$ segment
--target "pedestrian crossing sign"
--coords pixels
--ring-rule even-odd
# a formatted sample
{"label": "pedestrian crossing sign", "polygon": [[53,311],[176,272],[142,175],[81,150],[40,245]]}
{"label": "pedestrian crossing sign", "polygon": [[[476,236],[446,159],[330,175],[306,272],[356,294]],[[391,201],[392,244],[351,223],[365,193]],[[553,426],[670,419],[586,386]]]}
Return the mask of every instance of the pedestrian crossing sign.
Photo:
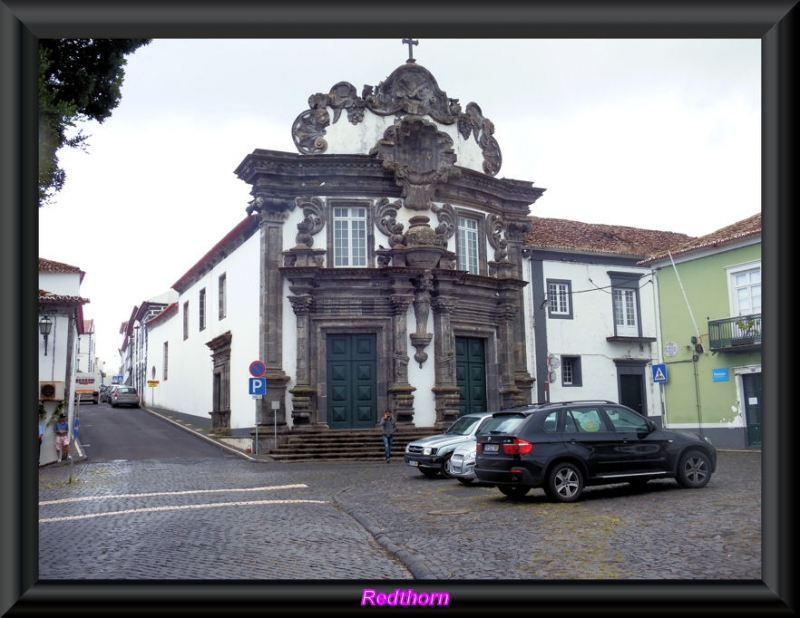
{"label": "pedestrian crossing sign", "polygon": [[663,383],[667,381],[667,373],[666,364],[654,364],[652,367],[653,382],[658,383]]}

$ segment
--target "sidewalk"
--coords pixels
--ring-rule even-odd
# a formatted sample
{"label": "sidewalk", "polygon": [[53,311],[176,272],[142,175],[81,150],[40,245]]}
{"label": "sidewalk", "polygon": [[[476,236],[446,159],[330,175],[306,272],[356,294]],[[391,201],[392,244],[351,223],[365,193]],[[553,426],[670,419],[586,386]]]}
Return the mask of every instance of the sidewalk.
{"label": "sidewalk", "polygon": [[220,436],[211,431],[211,420],[191,415],[163,409],[141,405],[141,409],[196,435],[225,449],[232,453],[250,461],[259,462],[271,462],[275,460],[266,454],[255,454],[249,451],[253,442],[250,428],[232,430],[231,436]]}

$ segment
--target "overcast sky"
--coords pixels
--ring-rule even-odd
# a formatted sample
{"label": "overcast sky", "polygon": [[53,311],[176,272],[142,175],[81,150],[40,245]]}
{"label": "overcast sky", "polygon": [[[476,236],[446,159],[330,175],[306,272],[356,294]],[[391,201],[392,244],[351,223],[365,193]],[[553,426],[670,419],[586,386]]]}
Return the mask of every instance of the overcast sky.
{"label": "overcast sky", "polygon": [[[504,162],[497,177],[530,181],[547,190],[530,211],[533,215],[685,233],[698,237],[760,212],[761,39],[543,39],[421,39],[413,51],[417,63],[430,71],[449,98],[477,103],[493,124]],[[399,39],[217,39],[211,40],[157,39],[128,57],[120,105],[104,124],[88,123],[81,127],[90,136],[88,151],[63,150],[58,154],[68,179],[55,201],[39,210],[39,256],[79,267],[86,272],[80,294],[92,301],[84,307],[84,317],[95,320],[98,355],[111,373],[119,366],[120,326],[139,303],[164,293],[244,216],[251,188],[232,173],[246,155],[259,148],[296,153],[290,129],[313,93],[326,93],[340,80],[353,84],[360,95],[363,85],[376,86],[408,59],[408,47]]]}

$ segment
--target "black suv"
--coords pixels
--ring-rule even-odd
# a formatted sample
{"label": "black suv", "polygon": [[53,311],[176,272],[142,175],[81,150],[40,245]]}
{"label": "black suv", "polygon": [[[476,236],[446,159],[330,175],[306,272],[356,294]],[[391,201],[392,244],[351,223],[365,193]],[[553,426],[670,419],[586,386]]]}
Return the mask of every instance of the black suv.
{"label": "black suv", "polygon": [[626,406],[609,401],[589,400],[538,404],[537,409],[510,432],[494,431],[478,435],[475,473],[479,481],[495,484],[503,494],[513,499],[524,497],[532,488],[541,487],[550,499],[560,502],[573,502],[578,500],[585,486],[621,483],[644,485],[651,479],[673,478],[685,488],[701,488],[707,484],[716,466],[716,449],[706,437],[695,434],[661,429],[652,421]]}

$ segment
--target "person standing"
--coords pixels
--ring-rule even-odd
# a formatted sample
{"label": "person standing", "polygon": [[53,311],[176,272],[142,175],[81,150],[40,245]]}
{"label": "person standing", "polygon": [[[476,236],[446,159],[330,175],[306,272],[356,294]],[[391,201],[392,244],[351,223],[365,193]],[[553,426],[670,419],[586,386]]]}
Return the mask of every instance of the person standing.
{"label": "person standing", "polygon": [[384,447],[386,463],[390,463],[392,445],[393,441],[393,436],[396,430],[396,422],[390,409],[387,409],[384,414],[381,424],[382,428],[382,436]]}
{"label": "person standing", "polygon": [[64,454],[68,460],[72,459],[70,452],[70,446],[69,427],[65,413],[61,413],[59,417],[59,421],[55,423],[54,427],[55,439],[55,445],[58,462],[61,462],[62,458],[62,449]]}

